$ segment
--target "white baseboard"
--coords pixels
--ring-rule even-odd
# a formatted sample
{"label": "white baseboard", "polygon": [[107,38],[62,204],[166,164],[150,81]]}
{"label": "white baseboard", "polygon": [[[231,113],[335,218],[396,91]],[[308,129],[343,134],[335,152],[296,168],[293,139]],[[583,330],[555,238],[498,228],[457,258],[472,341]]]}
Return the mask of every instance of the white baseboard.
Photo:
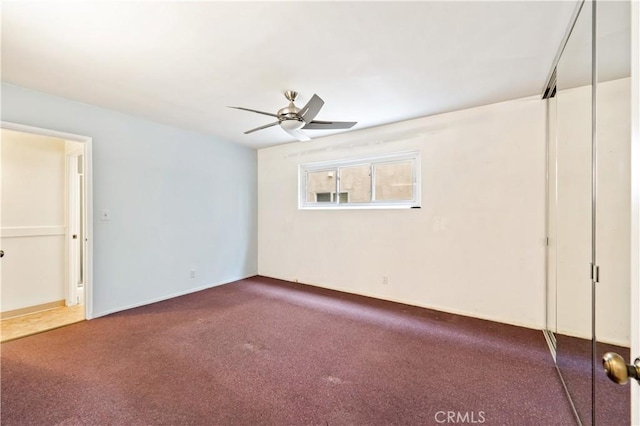
{"label": "white baseboard", "polygon": [[[614,338],[609,338],[596,336],[598,343],[602,343],[609,344],[622,347],[630,347],[630,342]],[[566,330],[559,330],[556,334],[562,335],[585,340],[591,340],[591,336]]]}
{"label": "white baseboard", "polygon": [[301,282],[281,277],[270,276],[259,274],[257,275],[282,280],[295,283],[333,290],[382,300],[414,306],[457,315],[479,319],[526,328],[537,330],[544,330],[543,326],[539,324],[532,324],[515,321],[488,315],[483,315],[436,305],[417,303],[415,301],[389,297],[369,292],[356,292],[352,290],[333,286],[329,286],[322,284]]}

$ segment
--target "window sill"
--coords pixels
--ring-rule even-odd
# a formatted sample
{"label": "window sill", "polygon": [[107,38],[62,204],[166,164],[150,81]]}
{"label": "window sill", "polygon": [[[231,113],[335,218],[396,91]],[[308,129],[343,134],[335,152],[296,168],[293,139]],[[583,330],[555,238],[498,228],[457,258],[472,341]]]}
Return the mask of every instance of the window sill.
{"label": "window sill", "polygon": [[421,206],[411,205],[400,205],[387,204],[383,205],[345,205],[323,206],[299,206],[297,210],[382,210],[390,210],[413,209],[421,209]]}

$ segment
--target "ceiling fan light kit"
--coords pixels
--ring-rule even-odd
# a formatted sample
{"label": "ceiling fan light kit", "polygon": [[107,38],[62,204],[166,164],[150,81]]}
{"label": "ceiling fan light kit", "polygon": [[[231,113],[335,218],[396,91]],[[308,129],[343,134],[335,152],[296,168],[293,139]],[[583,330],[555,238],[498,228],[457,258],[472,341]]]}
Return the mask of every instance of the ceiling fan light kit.
{"label": "ceiling fan light kit", "polygon": [[265,129],[279,124],[284,131],[293,136],[300,141],[307,141],[311,139],[301,130],[307,129],[310,130],[321,130],[348,129],[354,126],[357,122],[317,121],[313,120],[325,103],[316,93],[302,109],[295,106],[294,102],[298,95],[296,91],[286,91],[284,94],[287,100],[289,100],[289,105],[278,110],[276,114],[242,107],[229,107],[231,108],[243,110],[269,116],[276,117],[278,121],[249,130],[243,133],[248,134],[256,131]]}
{"label": "ceiling fan light kit", "polygon": [[283,121],[282,122],[281,120],[280,125],[283,129],[292,131],[301,129],[305,124],[303,121],[300,121],[296,119],[288,119]]}

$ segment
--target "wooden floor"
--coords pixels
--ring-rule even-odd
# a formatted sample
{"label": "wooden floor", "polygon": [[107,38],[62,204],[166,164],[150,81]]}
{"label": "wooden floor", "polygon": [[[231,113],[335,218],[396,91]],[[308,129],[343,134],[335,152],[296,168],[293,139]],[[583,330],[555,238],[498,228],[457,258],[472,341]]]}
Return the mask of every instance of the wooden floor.
{"label": "wooden floor", "polygon": [[84,305],[79,304],[71,307],[60,307],[17,317],[5,319],[0,322],[0,342],[4,342],[49,330],[85,320]]}

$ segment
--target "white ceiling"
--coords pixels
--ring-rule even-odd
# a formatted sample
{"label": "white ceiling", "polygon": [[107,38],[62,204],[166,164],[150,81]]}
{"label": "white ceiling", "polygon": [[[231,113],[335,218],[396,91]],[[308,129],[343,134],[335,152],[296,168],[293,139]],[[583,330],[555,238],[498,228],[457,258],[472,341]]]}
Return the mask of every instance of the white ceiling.
{"label": "white ceiling", "polygon": [[[293,141],[292,137],[275,127],[245,136],[243,131],[274,121],[271,117],[226,108],[230,105],[274,112],[288,104],[281,92],[290,89],[301,93],[296,104],[301,108],[315,92],[326,101],[316,120],[359,121],[351,131],[540,93],[575,6],[575,1],[433,2],[2,2],[2,81],[139,116],[155,121],[216,136],[222,139],[257,148]],[[313,139],[342,131],[310,131],[305,131]]]}

